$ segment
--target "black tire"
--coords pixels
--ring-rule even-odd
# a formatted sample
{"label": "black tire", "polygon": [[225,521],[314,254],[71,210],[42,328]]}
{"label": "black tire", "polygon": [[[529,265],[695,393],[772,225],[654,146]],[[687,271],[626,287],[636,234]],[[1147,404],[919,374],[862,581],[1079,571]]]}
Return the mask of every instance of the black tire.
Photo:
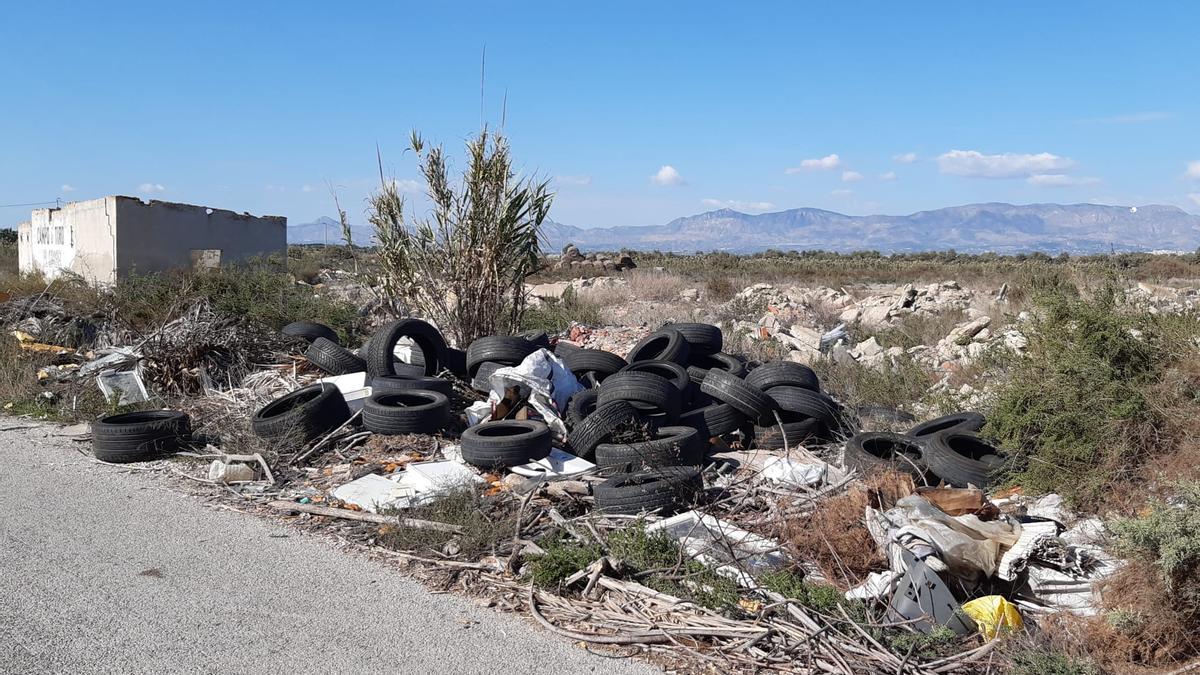
{"label": "black tire", "polygon": [[482,393],[489,393],[491,390],[490,377],[497,370],[501,368],[508,367],[503,364],[492,362],[481,363],[471,381],[471,386],[473,390]]}
{"label": "black tire", "polygon": [[628,401],[615,401],[598,407],[572,429],[568,437],[569,444],[576,455],[589,461],[593,459],[595,448],[600,444],[610,439],[615,431],[646,421],[643,415]]}
{"label": "black tire", "polygon": [[708,395],[717,401],[729,404],[744,414],[752,421],[774,422],[773,414],[776,409],[775,401],[764,392],[731,374],[721,370],[710,370],[701,385],[701,392]]}
{"label": "black tire", "polygon": [[780,411],[781,417],[785,422],[793,421],[797,422],[807,418],[814,418],[819,420],[831,429],[839,427],[840,406],[824,394],[796,386],[779,386],[768,389],[765,393],[774,400]]}
{"label": "black tire", "polygon": [[294,391],[269,403],[254,414],[251,421],[252,430],[259,437],[272,439],[285,438],[304,444],[350,420],[351,414],[344,398],[336,386],[329,383],[318,383]]}
{"label": "black tire", "polygon": [[288,324],[281,329],[282,334],[292,337],[302,338],[310,343],[319,337],[324,338],[336,344],[341,344],[338,335],[332,328],[319,323],[307,321],[299,321]]}
{"label": "black tire", "polygon": [[573,395],[568,402],[565,418],[567,425],[573,429],[596,410],[599,392],[597,389],[584,389]]}
{"label": "black tire", "polygon": [[421,353],[421,360],[424,366],[424,375],[433,376],[440,372],[440,357],[447,347],[443,336],[435,327],[424,321],[417,319],[402,319],[390,323],[375,334],[368,344],[366,360],[368,373],[373,377],[396,375],[394,349],[401,338],[410,338]]}
{"label": "black tire", "polygon": [[860,404],[854,408],[854,414],[860,420],[869,420],[886,424],[910,424],[915,421],[915,417],[909,413],[894,407],[872,404]]}
{"label": "black tire", "polygon": [[922,436],[919,441],[922,448],[924,463],[932,473],[954,487],[966,487],[970,485],[985,489],[993,485],[995,465],[977,459],[989,455],[1000,455],[996,448],[973,433],[959,431],[951,430]]}
{"label": "black tire", "polygon": [[629,363],[644,361],[662,360],[669,361],[686,366],[690,356],[690,346],[682,334],[673,328],[667,327],[651,333],[636,344],[626,358]]}
{"label": "black tire", "polygon": [[847,469],[856,469],[863,475],[879,470],[888,469],[910,474],[921,484],[925,481],[926,469],[923,458],[923,449],[920,443],[910,436],[887,432],[868,432],[857,434],[847,440],[844,453],[844,464]]}
{"label": "black tire", "polygon": [[466,365],[466,360],[465,351],[447,346],[440,356],[441,366],[444,370],[449,371],[457,377],[467,379],[469,375]]}
{"label": "black tire", "polygon": [[653,440],[631,443],[600,443],[595,450],[595,465],[605,468],[618,468],[627,471],[648,467],[654,468],[668,466],[695,466],[703,462],[707,438],[701,436],[695,428],[684,426],[666,426],[658,429]]}
{"label": "black tire", "polygon": [[770,362],[762,365],[750,371],[745,378],[747,383],[764,390],[779,386],[795,386],[817,392],[821,391],[819,378],[811,368],[802,364],[790,362]]}
{"label": "black tire", "polygon": [[564,353],[560,353],[566,367],[579,378],[583,380],[590,375],[593,383],[603,382],[606,378],[618,372],[627,365],[626,360],[618,355],[604,350],[586,349],[572,349]]}
{"label": "black tire", "polygon": [[791,449],[809,442],[823,443],[827,441],[829,436],[827,427],[821,421],[811,418],[800,421],[783,423],[781,430],[778,424],[770,426],[755,426],[753,430],[754,436],[754,446],[759,449],[770,450],[781,450],[785,448]]}
{"label": "black tire", "polygon": [[549,428],[542,422],[530,421],[504,420],[478,424],[465,430],[460,439],[463,460],[478,467],[487,469],[516,466],[547,457],[551,450],[551,436]]}
{"label": "black tire", "polygon": [[552,350],[556,355],[565,360],[568,354],[574,353],[583,350],[584,348],[563,339],[555,340]]}
{"label": "black tire", "polygon": [[91,424],[93,454],[97,460],[114,463],[125,463],[152,460],[177,451],[181,444],[187,443],[191,437],[190,417],[185,413],[178,411],[159,410],[126,413],[103,417]]}
{"label": "black tire", "polygon": [[746,420],[746,416],[731,405],[722,403],[696,409],[683,415],[679,419],[679,424],[697,429],[703,439],[727,435],[739,429]]}
{"label": "black tire", "polygon": [[353,352],[341,346],[322,337],[317,337],[309,346],[305,355],[308,360],[322,370],[332,375],[339,375],[351,373],[362,372],[366,370],[366,363]]}
{"label": "black tire", "polygon": [[674,362],[657,360],[658,361],[640,361],[631,363],[623,368],[620,372],[645,372],[660,376],[670,381],[681,394],[688,390],[690,383],[690,378],[686,368]]}
{"label": "black tire", "polygon": [[682,394],[670,381],[660,376],[645,372],[621,372],[607,378],[601,386],[598,402],[600,407],[617,400],[629,401],[652,417],[658,412],[662,424],[672,424],[678,420],[682,405]]}
{"label": "black tire", "polygon": [[435,391],[410,390],[401,392],[373,393],[364,403],[362,413],[363,425],[367,430],[384,435],[423,434],[432,434],[442,429],[447,423],[449,416],[449,402],[446,395]]}
{"label": "black tire", "polygon": [[551,345],[549,336],[546,331],[536,330],[530,330],[522,333],[518,336],[532,343],[538,348],[550,349]]}
{"label": "black tire", "polygon": [[691,323],[686,322],[663,325],[663,328],[668,328],[680,332],[689,345],[693,360],[698,356],[711,355],[720,352],[723,346],[723,337],[721,329],[717,326],[705,323]]}
{"label": "black tire", "polygon": [[618,475],[594,486],[593,495],[597,509],[604,512],[622,514],[637,514],[645,512],[659,512],[666,516],[694,502],[704,487],[700,471],[693,467],[675,467],[652,469]]}
{"label": "black tire", "polygon": [[536,345],[522,337],[510,336],[487,336],[479,338],[471,343],[466,350],[466,364],[469,375],[474,376],[482,364],[486,362],[500,363],[506,366],[517,366],[528,356],[540,348]]}
{"label": "black tire", "polygon": [[725,371],[739,378],[744,378],[746,371],[745,363],[735,356],[723,353],[698,356],[693,354],[687,371],[692,381],[697,384],[702,383],[709,370],[716,369]]}
{"label": "black tire", "polygon": [[447,380],[434,377],[402,375],[393,375],[371,378],[369,382],[373,394],[404,392],[415,390],[421,390],[437,392],[449,396],[451,392],[451,383]]}
{"label": "black tire", "polygon": [[976,432],[982,429],[986,421],[983,415],[977,412],[957,412],[933,419],[915,426],[908,432],[910,436],[920,439],[926,436],[946,432]]}

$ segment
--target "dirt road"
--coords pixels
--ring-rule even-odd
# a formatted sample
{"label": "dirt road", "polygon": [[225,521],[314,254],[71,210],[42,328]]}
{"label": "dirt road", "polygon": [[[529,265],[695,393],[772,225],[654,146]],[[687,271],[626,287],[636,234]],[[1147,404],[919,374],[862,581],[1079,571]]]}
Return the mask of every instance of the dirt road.
{"label": "dirt road", "polygon": [[595,656],[517,616],[503,615],[451,595],[434,595],[395,571],[264,519],[209,508],[158,479],[92,463],[49,426],[21,430],[28,422],[0,417],[0,638],[0,672],[222,672],[578,673],[595,671],[613,675],[658,672],[644,663]]}

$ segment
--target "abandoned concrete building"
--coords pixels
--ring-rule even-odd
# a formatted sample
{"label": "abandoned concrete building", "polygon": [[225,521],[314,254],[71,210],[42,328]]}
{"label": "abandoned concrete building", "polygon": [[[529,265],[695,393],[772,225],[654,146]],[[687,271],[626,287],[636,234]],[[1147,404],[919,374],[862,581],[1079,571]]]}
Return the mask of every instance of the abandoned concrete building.
{"label": "abandoned concrete building", "polygon": [[286,255],[286,218],[277,216],[258,217],[221,209],[121,196],[107,196],[99,199],[68,203],[60,207],[33,210],[30,221],[18,225],[18,253],[21,272],[40,272],[50,279],[67,272],[78,274],[93,283],[104,284],[132,274],[245,262],[253,258],[275,254]]}

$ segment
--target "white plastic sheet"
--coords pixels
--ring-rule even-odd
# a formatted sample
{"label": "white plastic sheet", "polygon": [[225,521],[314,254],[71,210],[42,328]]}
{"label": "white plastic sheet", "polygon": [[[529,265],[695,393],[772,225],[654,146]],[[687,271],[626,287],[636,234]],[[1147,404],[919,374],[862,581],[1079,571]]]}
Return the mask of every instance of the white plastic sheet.
{"label": "white plastic sheet", "polygon": [[568,402],[573,395],[584,388],[560,358],[546,349],[540,349],[525,358],[519,366],[499,368],[490,377],[491,390],[488,402],[494,407],[503,398],[505,390],[515,386],[521,388],[521,393],[527,395],[530,404],[550,427],[561,436],[566,436],[567,429],[560,415],[566,408]]}
{"label": "white plastic sheet", "polygon": [[992,577],[997,570],[1003,550],[1017,543],[1021,533],[1020,525],[1001,520],[984,522],[974,515],[950,516],[919,496],[911,495],[900,500],[884,515],[891,525],[888,536],[894,541],[900,541],[907,535],[927,543],[935,549],[939,558],[946,563],[952,574],[970,579],[980,576]]}

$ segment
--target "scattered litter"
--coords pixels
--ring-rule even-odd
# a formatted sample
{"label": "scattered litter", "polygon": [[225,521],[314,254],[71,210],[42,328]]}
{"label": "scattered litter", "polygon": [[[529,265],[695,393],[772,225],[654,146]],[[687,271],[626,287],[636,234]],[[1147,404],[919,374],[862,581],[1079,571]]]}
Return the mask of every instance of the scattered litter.
{"label": "scattered litter", "polygon": [[581,474],[595,469],[595,464],[555,447],[546,458],[533,461],[523,465],[511,467],[511,472],[528,477],[561,477]]}
{"label": "scattered litter", "polygon": [[208,473],[208,479],[215,482],[226,483],[253,481],[255,474],[254,469],[248,465],[240,463],[228,463],[221,460],[214,460],[210,465]]}
{"label": "scattered litter", "polygon": [[999,633],[1010,633],[1020,629],[1023,625],[1022,617],[1017,607],[1000,595],[989,595],[972,600],[962,605],[962,611],[974,621],[985,639],[989,641],[995,638]]}
{"label": "scattered litter", "polygon": [[341,501],[356,506],[372,513],[378,513],[381,509],[404,508],[410,505],[417,493],[415,489],[398,483],[376,474],[368,474],[334,489],[331,496]]}
{"label": "scattered litter", "polygon": [[820,484],[825,479],[828,467],[824,462],[816,463],[801,462],[782,457],[773,457],[766,460],[763,464],[761,475],[765,478],[778,482],[801,486],[808,486]]}
{"label": "scattered litter", "polygon": [[652,524],[646,528],[646,532],[661,532],[678,541],[685,551],[696,560],[713,567],[719,573],[736,581],[743,587],[755,588],[754,579],[762,573],[783,568],[788,564],[788,557],[781,551],[778,543],[747,531],[727,522],[696,511],[689,511]]}
{"label": "scattered litter", "polygon": [[513,387],[518,387],[520,392],[547,425],[563,438],[567,435],[567,428],[560,416],[560,411],[565,411],[570,398],[584,387],[558,356],[543,347],[528,356],[517,366],[499,368],[490,377],[491,391],[489,401],[493,407],[503,400],[507,391]]}
{"label": "scattered litter", "polygon": [[967,623],[968,619],[958,611],[959,605],[941,578],[922,561],[916,559],[911,553],[903,551],[907,572],[899,581],[889,607],[889,615],[893,620],[909,622],[909,627],[924,633],[930,633],[939,626],[948,627],[957,634],[964,635],[974,632],[975,627]]}
{"label": "scattered litter", "polygon": [[410,463],[406,465],[404,471],[393,474],[393,480],[398,484],[412,490],[418,494],[429,494],[447,491],[484,482],[478,474],[460,462],[446,460],[442,461]]}
{"label": "scattered litter", "polygon": [[97,384],[107,401],[115,401],[119,405],[125,405],[145,402],[150,399],[139,370],[135,369],[128,371],[106,371],[97,376]]}

